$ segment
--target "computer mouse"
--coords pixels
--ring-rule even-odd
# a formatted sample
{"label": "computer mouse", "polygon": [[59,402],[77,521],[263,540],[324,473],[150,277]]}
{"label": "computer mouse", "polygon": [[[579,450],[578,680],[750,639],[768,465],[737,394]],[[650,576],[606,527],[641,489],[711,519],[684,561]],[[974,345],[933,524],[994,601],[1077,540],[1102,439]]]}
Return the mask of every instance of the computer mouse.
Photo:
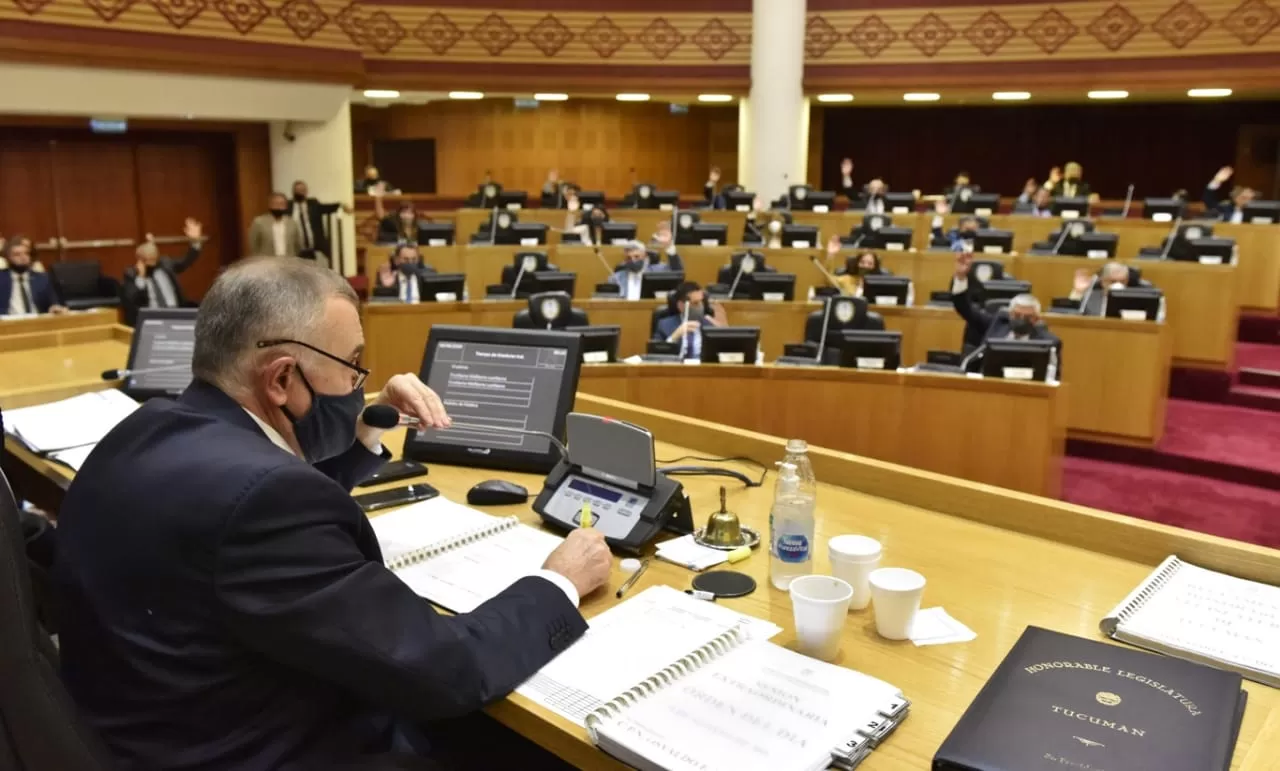
{"label": "computer mouse", "polygon": [[518,484],[500,479],[493,479],[479,482],[467,492],[467,502],[472,505],[483,506],[525,503],[528,499],[529,494],[526,488]]}

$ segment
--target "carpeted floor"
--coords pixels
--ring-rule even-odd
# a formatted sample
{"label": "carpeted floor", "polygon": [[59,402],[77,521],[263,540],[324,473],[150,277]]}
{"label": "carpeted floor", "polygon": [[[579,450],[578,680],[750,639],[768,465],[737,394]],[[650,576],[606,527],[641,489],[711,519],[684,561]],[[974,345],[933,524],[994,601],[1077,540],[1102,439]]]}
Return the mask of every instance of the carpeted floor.
{"label": "carpeted floor", "polygon": [[1161,453],[1262,470],[1280,475],[1280,413],[1186,400],[1170,399],[1167,406],[1165,433],[1156,450]]}
{"label": "carpeted floor", "polygon": [[1208,478],[1157,469],[1068,456],[1063,462],[1063,499],[1078,504],[1183,528],[1280,549],[1280,492]]}
{"label": "carpeted floor", "polygon": [[1244,342],[1238,342],[1236,346],[1236,360],[1235,364],[1237,368],[1250,368],[1280,371],[1280,345]]}

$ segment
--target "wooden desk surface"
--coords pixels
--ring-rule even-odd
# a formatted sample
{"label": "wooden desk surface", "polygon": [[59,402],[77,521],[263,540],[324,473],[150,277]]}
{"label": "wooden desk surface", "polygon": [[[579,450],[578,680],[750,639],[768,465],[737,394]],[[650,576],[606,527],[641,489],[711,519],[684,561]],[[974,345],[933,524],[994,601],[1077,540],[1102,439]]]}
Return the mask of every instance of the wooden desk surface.
{"label": "wooden desk surface", "polygon": [[[1098,620],[1128,594],[1166,555],[1174,553],[1195,564],[1274,584],[1280,583],[1280,552],[954,479],[811,446],[810,454],[820,481],[815,571],[828,572],[825,540],[840,533],[862,533],[882,541],[885,565],[911,567],[928,577],[924,607],[942,606],[978,634],[971,643],[921,647],[882,640],[875,634],[872,609],[850,613],[836,662],[899,685],[914,704],[908,720],[861,766],[871,771],[915,771],[928,767],[934,752],[1026,626],[1036,625],[1100,641]],[[580,393],[575,408],[644,425],[659,439],[658,456],[665,459],[689,454],[750,457],[768,464],[781,457],[785,440]],[[581,769],[624,769],[590,745],[583,729],[514,694],[488,708],[491,715]],[[1280,691],[1246,681],[1249,700],[1231,768],[1235,771],[1274,771],[1280,752]],[[754,576],[760,588],[747,597],[725,601],[726,606],[776,623],[785,630],[773,641],[790,647],[795,641],[789,597],[768,585],[768,556],[760,551],[734,568]],[[537,491],[541,477],[436,465],[425,480],[458,502],[475,482],[500,475]],[[728,505],[753,527],[767,528],[772,483],[758,489],[730,485]],[[715,509],[721,479],[682,477],[698,522]],[[686,589],[693,573],[656,560],[630,593],[659,583]],[[624,578],[616,569],[608,587],[583,599],[582,612],[589,618],[618,603],[613,594]],[[514,514],[530,525],[539,521],[527,505],[496,508],[494,515]],[[398,432],[387,436],[387,446],[398,454],[403,436]],[[760,470],[747,464],[726,464],[757,479]],[[48,474],[67,483],[71,472],[55,467]],[[15,452],[17,461],[53,465]]]}
{"label": "wooden desk surface", "polygon": [[45,314],[15,317],[0,314],[0,337],[73,329],[78,328],[109,325],[119,323],[120,315],[118,308],[96,308],[82,311],[72,311],[60,314]]}
{"label": "wooden desk surface", "polygon": [[126,364],[133,330],[120,324],[42,332],[0,338],[0,407],[11,408],[37,403],[29,400],[53,387],[74,390],[88,384],[106,388],[100,376],[104,370],[122,367]]}

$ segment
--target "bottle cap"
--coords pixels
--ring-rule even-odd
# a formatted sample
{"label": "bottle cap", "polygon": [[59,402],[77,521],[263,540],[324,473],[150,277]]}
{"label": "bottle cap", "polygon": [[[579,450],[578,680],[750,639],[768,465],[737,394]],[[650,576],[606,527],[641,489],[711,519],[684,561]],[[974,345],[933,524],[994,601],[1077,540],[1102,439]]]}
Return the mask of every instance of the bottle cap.
{"label": "bottle cap", "polygon": [[641,563],[639,559],[631,558],[626,558],[620,561],[620,568],[623,573],[628,574],[632,574],[640,569]]}
{"label": "bottle cap", "polygon": [[786,448],[786,452],[790,454],[795,453],[802,453],[807,452],[807,441],[800,439],[791,439],[787,441]]}

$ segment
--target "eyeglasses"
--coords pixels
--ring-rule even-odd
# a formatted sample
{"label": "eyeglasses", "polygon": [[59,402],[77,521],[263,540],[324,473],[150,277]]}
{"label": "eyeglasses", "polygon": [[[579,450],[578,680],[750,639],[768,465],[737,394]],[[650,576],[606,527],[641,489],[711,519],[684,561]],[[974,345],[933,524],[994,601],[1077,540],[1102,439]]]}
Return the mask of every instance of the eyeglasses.
{"label": "eyeglasses", "polygon": [[371,371],[361,367],[317,347],[304,342],[292,339],[275,339],[257,342],[256,347],[260,349],[286,344],[296,344],[343,365],[357,373],[353,385],[353,390],[361,389]]}

